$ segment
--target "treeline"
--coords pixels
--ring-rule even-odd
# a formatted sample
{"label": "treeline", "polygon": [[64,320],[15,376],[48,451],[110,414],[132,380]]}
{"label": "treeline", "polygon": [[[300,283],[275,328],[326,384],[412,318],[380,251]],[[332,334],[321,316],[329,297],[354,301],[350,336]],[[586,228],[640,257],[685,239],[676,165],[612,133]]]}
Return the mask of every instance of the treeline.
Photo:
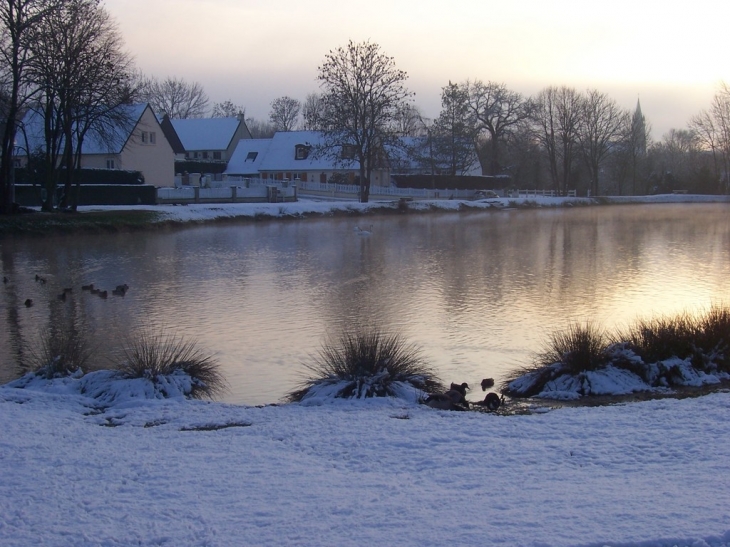
{"label": "treeline", "polygon": [[[113,144],[120,136],[119,128],[134,122],[132,110],[123,106],[141,102],[149,103],[157,115],[175,118],[236,116],[244,119],[253,138],[270,137],[276,131],[305,129],[325,131],[333,158],[344,145],[360,165],[361,179],[369,181],[371,170],[386,161],[396,161],[384,154],[407,136],[408,147],[397,156],[421,173],[460,175],[476,170],[485,175],[509,175],[516,186],[565,192],[574,189],[595,194],[644,194],[678,189],[706,193],[727,193],[730,168],[730,88],[722,83],[709,108],[695,116],[685,128],[671,131],[654,143],[639,104],[633,112],[621,109],[612,98],[597,90],[581,92],[569,87],[548,87],[533,97],[526,97],[501,83],[476,80],[447,84],[442,90],[442,110],[434,120],[422,115],[404,84],[408,76],[375,43],[352,43],[330,52],[318,69],[319,93],[310,93],[303,101],[286,96],[273,99],[267,121],[246,117],[245,107],[226,101],[211,106],[202,85],[175,77],[146,77],[136,69],[114,22],[98,0],[0,0],[0,129],[2,141],[0,168],[0,212],[12,212],[15,160],[20,155],[42,163],[47,197],[42,208],[74,207],[71,187],[80,164],[83,143],[89,139]],[[29,113],[34,114],[43,134],[43,146],[32,150],[23,135]],[[54,201],[58,184],[64,186],[60,203]]]}

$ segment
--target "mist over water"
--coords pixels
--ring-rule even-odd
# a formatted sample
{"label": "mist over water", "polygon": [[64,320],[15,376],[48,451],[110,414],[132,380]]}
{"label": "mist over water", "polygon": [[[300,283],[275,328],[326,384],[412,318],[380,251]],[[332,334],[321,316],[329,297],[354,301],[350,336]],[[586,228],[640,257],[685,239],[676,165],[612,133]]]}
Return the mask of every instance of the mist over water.
{"label": "mist over water", "polygon": [[[230,388],[222,400],[246,405],[277,402],[300,381],[306,363],[329,336],[337,337],[344,329],[375,325],[386,331],[397,331],[419,346],[445,382],[457,381],[477,385],[484,376],[500,381],[508,370],[527,364],[551,333],[576,321],[593,321],[609,329],[625,326],[638,317],[706,310],[712,303],[730,303],[730,207],[726,204],[643,205],[432,214],[195,226],[170,232],[3,239],[0,243],[3,275],[9,278],[0,295],[0,382],[10,381],[28,369],[28,351],[51,326],[72,323],[88,332],[97,349],[94,365],[105,369],[125,337],[141,329],[166,330],[197,341],[219,359]],[[123,282],[131,286],[126,296],[103,299],[80,290],[88,282],[109,291]],[[374,225],[370,236],[359,235],[354,228]],[[74,289],[65,302],[56,297],[66,286]],[[48,279],[45,285],[35,282],[36,273]],[[34,299],[34,307],[23,306],[26,297]]]}

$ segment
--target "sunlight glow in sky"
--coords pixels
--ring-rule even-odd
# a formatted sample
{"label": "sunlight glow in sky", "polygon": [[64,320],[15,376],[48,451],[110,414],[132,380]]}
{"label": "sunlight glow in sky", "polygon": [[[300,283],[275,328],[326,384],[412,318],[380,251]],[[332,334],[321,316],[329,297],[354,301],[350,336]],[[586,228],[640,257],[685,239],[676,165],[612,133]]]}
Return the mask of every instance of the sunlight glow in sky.
{"label": "sunlight glow in sky", "polygon": [[638,97],[656,139],[671,128],[684,128],[691,116],[708,107],[720,81],[730,82],[730,61],[726,27],[730,17],[730,2],[711,0],[660,3],[653,0],[615,0],[603,3],[568,0],[525,0],[518,2],[483,0],[371,0],[367,3],[316,0],[106,0],[105,6],[118,22],[127,47],[144,73],[160,77],[175,76],[202,83],[212,102],[230,100],[247,108],[247,115],[266,120],[272,100],[285,94],[303,100],[307,93],[318,91],[317,68],[329,51],[352,41],[375,41],[409,76],[408,87],[416,92],[415,103],[429,118],[439,115],[441,88],[450,81],[461,82],[469,78],[500,82],[529,96],[550,85],[570,85],[579,90],[595,88],[612,96],[622,107],[634,109]]}

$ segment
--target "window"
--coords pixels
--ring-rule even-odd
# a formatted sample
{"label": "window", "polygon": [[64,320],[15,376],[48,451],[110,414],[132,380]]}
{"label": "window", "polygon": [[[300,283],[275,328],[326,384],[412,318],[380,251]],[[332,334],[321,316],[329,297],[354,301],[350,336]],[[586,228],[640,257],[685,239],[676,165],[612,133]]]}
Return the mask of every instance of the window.
{"label": "window", "polygon": [[307,158],[310,152],[311,146],[299,144],[295,146],[295,160],[303,160]]}
{"label": "window", "polygon": [[109,169],[115,169],[115,160],[112,158],[110,158],[106,160],[106,168]]}
{"label": "window", "polygon": [[221,160],[221,152],[219,151],[214,151],[213,154],[213,159],[216,160]]}
{"label": "window", "polygon": [[193,154],[193,158],[196,159],[200,158],[199,157],[199,153],[198,152],[194,152]]}
{"label": "window", "polygon": [[202,158],[204,159],[208,159],[208,153],[209,152],[205,151],[203,152],[202,153]]}
{"label": "window", "polygon": [[342,146],[342,151],[341,153],[342,159],[354,159],[355,157],[356,149],[355,145],[349,144],[347,144]]}
{"label": "window", "polygon": [[143,144],[147,144],[149,141],[149,136],[148,132],[142,131],[141,134],[141,141]]}
{"label": "window", "polygon": [[251,161],[251,162],[255,161],[257,156],[258,152],[253,151],[248,153],[246,158],[245,161],[246,162]]}
{"label": "window", "polygon": [[150,132],[150,143],[152,144],[156,144],[156,133],[154,132]]}

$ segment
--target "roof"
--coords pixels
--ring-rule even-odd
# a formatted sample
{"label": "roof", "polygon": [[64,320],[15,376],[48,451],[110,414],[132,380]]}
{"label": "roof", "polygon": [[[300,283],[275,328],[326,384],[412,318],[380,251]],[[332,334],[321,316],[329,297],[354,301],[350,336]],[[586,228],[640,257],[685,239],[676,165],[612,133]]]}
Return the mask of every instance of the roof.
{"label": "roof", "polygon": [[[108,138],[101,138],[97,133],[89,133],[84,139],[82,146],[82,154],[120,154],[130,137],[134,129],[149,106],[146,102],[133,105],[123,105],[116,108],[125,113],[130,122],[129,124],[118,124],[110,128]],[[23,121],[23,125],[28,142],[28,148],[32,151],[45,149],[44,124],[42,115],[36,111],[30,110],[26,115]],[[23,137],[18,135],[17,139],[22,141]]]}
{"label": "roof", "polygon": [[230,117],[228,118],[206,118],[172,119],[170,121],[186,151],[227,150],[241,122],[240,118]]}
{"label": "roof", "polygon": [[[324,139],[322,131],[293,131],[291,132],[277,132],[271,140],[271,143],[265,156],[259,167],[259,171],[291,171],[296,172],[300,171],[325,170],[329,171],[334,169],[351,170],[358,169],[357,161],[342,162],[334,161],[330,155],[323,152]],[[295,151],[297,145],[312,146],[311,153],[304,159],[296,160]]]}
{"label": "roof", "polygon": [[254,175],[259,173],[260,166],[270,147],[272,139],[240,139],[238,144],[228,163],[225,173],[236,175]]}

